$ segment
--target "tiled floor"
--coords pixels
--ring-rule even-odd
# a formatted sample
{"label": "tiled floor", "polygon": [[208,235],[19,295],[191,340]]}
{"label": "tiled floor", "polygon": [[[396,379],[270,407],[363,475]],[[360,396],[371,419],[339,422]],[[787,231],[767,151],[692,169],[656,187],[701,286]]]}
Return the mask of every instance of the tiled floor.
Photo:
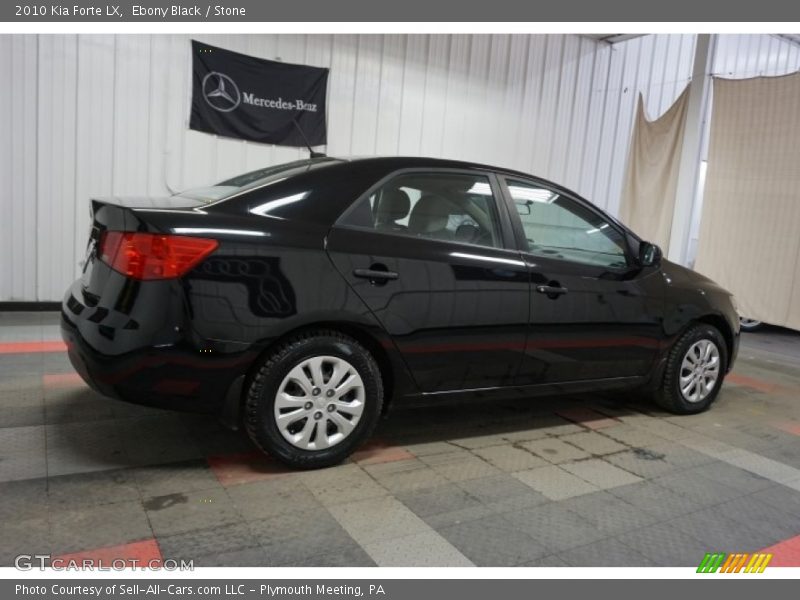
{"label": "tiled floor", "polygon": [[396,411],[381,423],[374,439],[343,466],[294,474],[256,451],[244,434],[226,431],[213,418],[148,409],[103,398],[89,390],[73,373],[60,345],[54,314],[0,313],[0,565],[10,565],[17,554],[49,553],[54,556],[193,559],[196,565],[390,566],[399,565],[697,566],[706,551],[745,552],[768,548],[776,554],[771,565],[800,564],[800,334],[779,330],[745,335],[739,362],[712,411],[693,417],[675,417],[621,395],[503,402]]}

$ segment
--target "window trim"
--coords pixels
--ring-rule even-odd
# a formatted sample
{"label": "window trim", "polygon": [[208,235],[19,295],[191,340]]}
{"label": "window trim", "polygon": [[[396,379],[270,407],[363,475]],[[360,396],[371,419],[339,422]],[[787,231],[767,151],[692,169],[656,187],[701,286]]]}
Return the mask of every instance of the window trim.
{"label": "window trim", "polygon": [[[514,237],[516,242],[516,249],[528,256],[534,256],[540,259],[567,263],[571,265],[578,265],[592,269],[603,269],[621,273],[629,270],[636,264],[628,240],[630,236],[630,232],[614,219],[593,204],[574,193],[553,183],[531,176],[521,176],[505,173],[498,173],[497,176],[513,226]],[[524,183],[542,187],[567,198],[592,213],[615,230],[620,236],[622,243],[622,248],[626,263],[626,267],[620,267],[596,265],[562,258],[552,257],[531,252],[525,235],[521,217],[518,213],[508,184],[509,180],[519,181]]]}
{"label": "window trim", "polygon": [[[450,244],[457,244],[461,246],[518,251],[518,244],[511,216],[500,180],[495,172],[490,170],[428,167],[412,167],[394,170],[380,179],[370,187],[345,209],[336,220],[332,227],[360,231],[366,231],[382,235]],[[410,174],[447,174],[466,175],[476,177],[484,177],[489,181],[492,192],[492,196],[500,226],[498,233],[500,237],[500,246],[490,246],[451,240],[445,240],[401,234],[390,231],[349,224],[344,222],[362,201],[368,201],[369,197],[393,179],[397,177]]]}

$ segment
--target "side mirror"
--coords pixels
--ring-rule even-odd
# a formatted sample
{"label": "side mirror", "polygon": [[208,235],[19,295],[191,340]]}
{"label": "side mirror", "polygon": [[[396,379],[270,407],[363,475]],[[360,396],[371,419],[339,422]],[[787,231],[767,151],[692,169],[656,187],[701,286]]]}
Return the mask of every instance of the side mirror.
{"label": "side mirror", "polygon": [[660,264],[662,257],[662,251],[657,245],[652,243],[642,241],[639,247],[638,262],[641,267],[657,266]]}
{"label": "side mirror", "polygon": [[530,201],[526,202],[516,202],[516,206],[517,208],[518,214],[525,216],[530,215],[532,211],[531,210],[531,202]]}

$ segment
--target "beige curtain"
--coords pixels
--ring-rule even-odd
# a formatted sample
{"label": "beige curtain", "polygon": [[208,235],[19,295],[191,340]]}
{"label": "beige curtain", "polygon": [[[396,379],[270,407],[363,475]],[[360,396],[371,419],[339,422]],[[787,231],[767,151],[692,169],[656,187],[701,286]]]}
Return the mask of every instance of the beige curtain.
{"label": "beige curtain", "polygon": [[643,239],[658,244],[667,255],[673,215],[681,149],[683,141],[688,102],[688,85],[672,106],[659,118],[653,121],[647,119],[643,98],[639,95],[637,112],[620,209],[620,219]]}
{"label": "beige curtain", "polygon": [[800,329],[800,73],[781,77],[762,77],[744,80],[715,79],[709,154],[697,258],[695,268],[735,294],[742,315],[771,323]]}

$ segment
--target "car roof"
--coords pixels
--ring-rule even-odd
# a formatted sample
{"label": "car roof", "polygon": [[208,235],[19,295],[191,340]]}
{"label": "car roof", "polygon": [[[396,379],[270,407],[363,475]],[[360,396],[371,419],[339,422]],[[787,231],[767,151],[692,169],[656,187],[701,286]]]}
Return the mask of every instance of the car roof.
{"label": "car roof", "polygon": [[343,161],[357,163],[368,163],[379,164],[394,169],[425,167],[486,170],[529,178],[544,179],[532,174],[497,166],[468,161],[442,158],[415,156],[335,156],[330,158]]}
{"label": "car roof", "polygon": [[[537,181],[584,203],[625,230],[629,231],[620,221],[577,193],[563,186],[539,176],[512,169],[468,161],[441,158],[413,156],[330,156],[325,155],[297,161],[301,173],[286,177],[281,177],[277,174],[282,185],[291,185],[287,182],[309,175],[325,178],[331,176],[339,183],[348,178],[345,174],[357,172],[364,173],[377,184],[380,178],[405,169],[454,169],[480,171]],[[246,186],[240,192],[206,206],[206,208],[221,205],[226,205],[237,198],[244,198],[246,205],[263,186],[253,181],[252,188]],[[332,223],[335,217],[331,216],[335,211],[337,217],[341,213],[340,208],[327,197],[323,205],[330,209],[331,215],[321,215],[324,218],[330,217]],[[304,170],[303,166],[315,165],[319,168],[312,171]],[[349,195],[345,193],[340,197],[344,198]],[[351,204],[354,200],[346,201]]]}

